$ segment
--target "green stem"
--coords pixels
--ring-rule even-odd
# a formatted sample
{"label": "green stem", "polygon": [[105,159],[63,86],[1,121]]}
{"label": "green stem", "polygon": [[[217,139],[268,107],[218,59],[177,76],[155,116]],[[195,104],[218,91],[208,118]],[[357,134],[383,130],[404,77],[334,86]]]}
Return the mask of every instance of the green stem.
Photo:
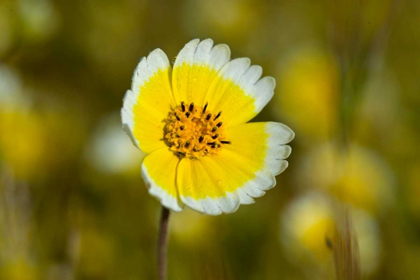
{"label": "green stem", "polygon": [[162,209],[159,229],[159,233],[157,251],[158,278],[160,280],[165,280],[167,279],[166,275],[167,257],[167,249],[168,231],[168,227],[170,212],[168,209],[163,206],[162,205]]}

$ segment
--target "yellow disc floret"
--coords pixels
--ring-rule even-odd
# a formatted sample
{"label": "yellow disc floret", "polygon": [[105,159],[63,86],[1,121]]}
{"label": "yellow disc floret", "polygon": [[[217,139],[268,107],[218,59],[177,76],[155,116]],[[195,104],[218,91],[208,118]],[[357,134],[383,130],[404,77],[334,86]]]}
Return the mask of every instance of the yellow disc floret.
{"label": "yellow disc floret", "polygon": [[217,154],[224,144],[230,144],[230,141],[227,141],[224,132],[223,123],[221,119],[221,112],[214,115],[207,110],[207,104],[203,107],[195,106],[194,103],[188,104],[181,102],[181,105],[170,112],[166,120],[166,124],[164,133],[165,137],[165,141],[172,151],[174,151],[179,157],[196,158],[212,154]]}

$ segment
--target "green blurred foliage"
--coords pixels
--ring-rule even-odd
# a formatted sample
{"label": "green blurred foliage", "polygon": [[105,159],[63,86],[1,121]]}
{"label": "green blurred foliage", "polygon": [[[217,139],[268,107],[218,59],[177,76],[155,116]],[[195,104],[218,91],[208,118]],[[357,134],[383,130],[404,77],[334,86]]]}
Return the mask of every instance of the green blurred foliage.
{"label": "green blurred foliage", "polygon": [[172,60],[185,43],[194,38],[211,38],[217,43],[227,43],[231,48],[233,57],[248,56],[256,64],[263,66],[265,75],[275,76],[278,85],[273,100],[255,120],[275,120],[287,124],[296,132],[289,168],[277,178],[278,186],[249,206],[243,206],[234,214],[215,217],[204,216],[187,209],[171,216],[168,279],[331,279],[333,274],[332,253],[325,244],[335,217],[328,203],[350,206],[359,240],[361,266],[364,279],[417,279],[420,274],[420,129],[420,2],[391,0],[289,1],[254,0],[180,1],[108,1],[2,0],[0,4],[0,279],[154,279],[159,202],[148,195],[140,174],[141,155],[121,129],[119,113],[125,91],[129,88],[133,71],[140,58],[159,46]]}

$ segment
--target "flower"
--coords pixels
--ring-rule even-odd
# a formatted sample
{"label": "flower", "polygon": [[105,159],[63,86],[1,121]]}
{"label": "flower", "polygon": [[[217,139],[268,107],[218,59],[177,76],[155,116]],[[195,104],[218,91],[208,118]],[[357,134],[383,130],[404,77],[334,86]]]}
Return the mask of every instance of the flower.
{"label": "flower", "polygon": [[196,39],[186,44],[177,57],[172,71],[167,55],[162,50],[157,49],[150,53],[147,58],[142,58],[134,73],[131,90],[127,91],[123,101],[122,116],[123,126],[135,145],[146,155],[142,163],[142,174],[150,193],[161,201],[162,205],[175,211],[182,211],[184,204],[199,212],[213,215],[235,212],[240,204],[250,204],[254,202],[253,198],[264,195],[265,191],[275,186],[276,182],[275,177],[287,168],[288,163],[285,159],[291,154],[291,148],[287,145],[294,137],[294,132],[284,124],[272,122],[245,123],[258,114],[274,95],[275,81],[272,77],[261,78],[262,68],[256,65],[250,66],[249,58],[238,58],[230,61],[230,48],[223,44],[214,46],[211,39],[200,41]]}
{"label": "flower", "polygon": [[384,214],[394,203],[395,192],[393,171],[389,167],[382,157],[373,151],[350,141],[345,149],[330,142],[318,146],[307,154],[301,161],[302,165],[295,169],[298,175],[296,184],[306,189],[315,189],[328,192],[343,202],[364,210],[372,214]]}
{"label": "flower", "polygon": [[322,142],[331,138],[337,128],[337,119],[339,119],[339,90],[340,82],[339,69],[331,54],[321,48],[307,45],[297,48],[294,46],[292,51],[286,52],[286,56],[281,59],[279,72],[280,86],[282,94],[274,97],[273,114],[283,116],[298,129],[298,133],[304,135],[305,144],[313,146],[314,141]]}
{"label": "flower", "polygon": [[[338,201],[322,192],[315,192],[311,191],[299,195],[286,206],[285,211],[282,212],[280,222],[281,242],[286,255],[290,261],[294,263],[298,266],[305,267],[306,271],[310,271],[309,279],[324,279],[331,278],[324,275],[331,271],[331,263],[333,259],[333,251],[331,250],[334,245],[334,234],[336,226],[341,222],[343,206]],[[374,272],[378,267],[380,262],[381,244],[381,239],[378,222],[374,217],[367,212],[355,207],[349,208],[359,246],[360,260],[363,275],[368,275]],[[314,276],[319,273],[318,277]]]}

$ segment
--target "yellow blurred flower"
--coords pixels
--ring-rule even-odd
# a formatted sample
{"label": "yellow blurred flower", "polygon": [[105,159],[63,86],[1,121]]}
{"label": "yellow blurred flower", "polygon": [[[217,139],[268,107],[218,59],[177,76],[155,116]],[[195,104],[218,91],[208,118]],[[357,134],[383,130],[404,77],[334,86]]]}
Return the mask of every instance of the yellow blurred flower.
{"label": "yellow blurred flower", "polygon": [[226,45],[214,45],[211,39],[201,41],[197,39],[188,42],[178,55],[172,70],[166,55],[162,50],[156,49],[146,58],[142,58],[134,73],[131,90],[127,90],[122,111],[123,126],[135,145],[142,151],[147,154],[142,163],[142,174],[151,195],[156,196],[164,206],[176,211],[181,211],[184,204],[199,212],[213,215],[235,212],[240,204],[249,204],[254,202],[253,197],[261,196],[276,183],[275,176],[284,171],[288,165],[286,158],[291,154],[291,148],[287,145],[294,137],[293,131],[283,124],[271,122],[261,123],[246,123],[257,115],[271,99],[274,93],[275,81],[272,77],[262,77],[262,67],[251,64],[249,58],[239,58],[230,61],[230,48]]}
{"label": "yellow blurred flower", "polygon": [[393,179],[392,172],[380,156],[367,149],[351,144],[348,149],[341,149],[330,143],[317,148],[309,153],[303,164],[301,169],[296,172],[300,173],[298,185],[308,188],[316,188],[333,194],[342,201],[375,214],[382,213],[393,202]]}
{"label": "yellow blurred flower", "polygon": [[339,74],[338,67],[332,57],[320,48],[312,47],[306,47],[294,51],[282,62],[279,77],[280,94],[276,95],[274,99],[275,101],[272,107],[275,113],[280,114],[293,124],[296,129],[298,134],[302,134],[306,138],[308,143],[313,139],[324,140],[330,138],[337,126],[339,102]]}
{"label": "yellow blurred flower", "polygon": [[48,144],[45,124],[39,116],[34,114],[24,113],[17,111],[0,111],[0,131],[2,132],[0,135],[0,160],[2,161],[13,170],[14,176],[25,179],[34,177],[39,170],[42,169],[45,163],[44,159],[48,149]]}
{"label": "yellow blurred flower", "polygon": [[[316,274],[316,270],[308,269],[308,265],[318,267],[321,279],[325,279],[325,273],[329,273],[333,270],[332,263],[332,258],[331,243],[333,239],[334,229],[337,217],[335,207],[332,201],[326,196],[320,193],[311,192],[301,196],[296,199],[286,208],[281,217],[281,239],[286,254],[290,260]],[[380,247],[380,241],[376,221],[365,212],[353,208],[352,212],[354,227],[358,238],[362,271],[365,274],[372,273],[377,267],[379,263]],[[317,277],[313,276],[312,280]]]}

